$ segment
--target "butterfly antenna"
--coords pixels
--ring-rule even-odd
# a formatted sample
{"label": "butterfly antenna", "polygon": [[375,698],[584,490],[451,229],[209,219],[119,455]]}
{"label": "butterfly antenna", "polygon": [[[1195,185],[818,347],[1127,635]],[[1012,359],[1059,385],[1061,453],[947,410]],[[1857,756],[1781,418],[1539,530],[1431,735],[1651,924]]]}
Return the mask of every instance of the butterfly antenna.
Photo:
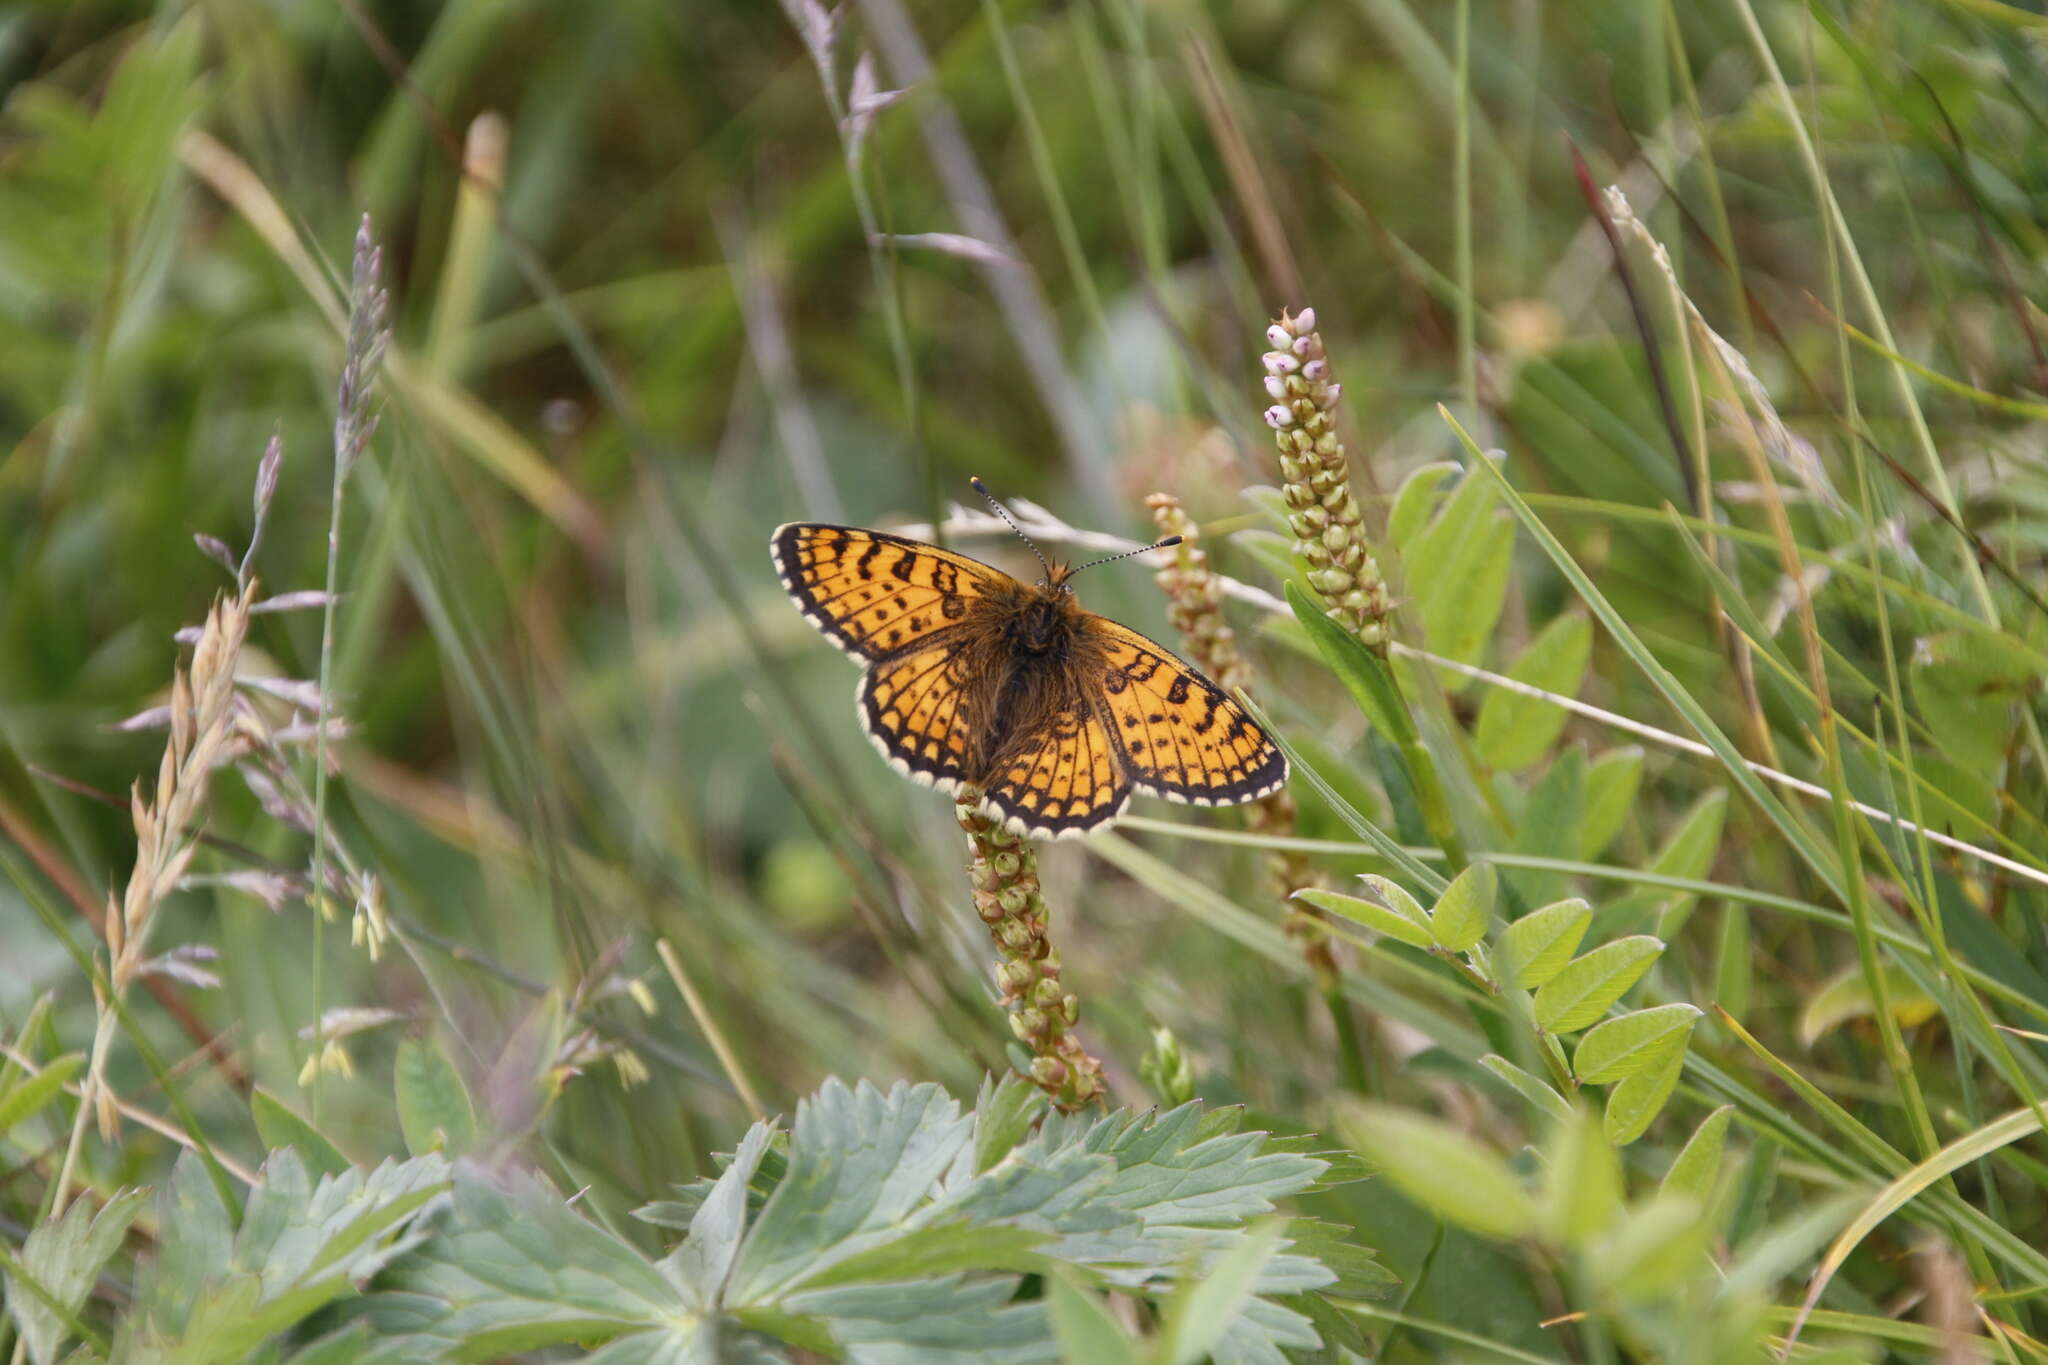
{"label": "butterfly antenna", "polygon": [[1040,549],[1022,529],[1010,513],[994,496],[978,476],[969,478],[970,485],[983,497],[998,516],[1029,546],[1044,568],[1047,582],[1052,580],[1052,568]]}
{"label": "butterfly antenna", "polygon": [[1127,551],[1082,565],[1070,572],[1069,577],[1084,570],[1161,549],[1174,547],[1182,543],[1184,538],[1178,534],[1163,539],[1151,545]]}

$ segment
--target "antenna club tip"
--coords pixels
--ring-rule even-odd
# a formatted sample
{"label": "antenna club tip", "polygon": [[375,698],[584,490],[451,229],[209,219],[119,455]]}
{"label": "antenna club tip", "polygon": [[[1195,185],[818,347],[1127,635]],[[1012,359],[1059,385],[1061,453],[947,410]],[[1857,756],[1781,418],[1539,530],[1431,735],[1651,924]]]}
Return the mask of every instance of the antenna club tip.
{"label": "antenna club tip", "polygon": [[1172,535],[1157,542],[1153,548],[1169,548],[1183,544],[1184,537],[1180,535]]}
{"label": "antenna club tip", "polygon": [[985,495],[989,492],[982,479],[978,476],[970,476],[968,481],[971,487],[977,491]]}

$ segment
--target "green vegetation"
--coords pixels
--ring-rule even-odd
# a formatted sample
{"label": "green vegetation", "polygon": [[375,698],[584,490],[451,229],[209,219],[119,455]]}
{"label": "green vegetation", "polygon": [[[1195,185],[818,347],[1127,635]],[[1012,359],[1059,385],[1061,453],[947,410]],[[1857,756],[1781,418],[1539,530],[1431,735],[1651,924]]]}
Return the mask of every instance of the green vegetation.
{"label": "green vegetation", "polygon": [[[0,1339],[9,1365],[99,1361],[1219,1362],[2048,1360],[2048,348],[2048,18],[2007,3],[1053,0],[344,4],[0,4]],[[1243,693],[1294,763],[1288,791],[1238,811],[1138,803],[1112,832],[1034,846],[887,772],[852,714],[853,672],[788,603],[766,549],[782,521],[902,526],[1020,569],[1029,557],[965,490],[980,474],[1053,554],[1090,558],[1173,532],[1188,543],[1081,579],[1086,604],[1168,642]]]}

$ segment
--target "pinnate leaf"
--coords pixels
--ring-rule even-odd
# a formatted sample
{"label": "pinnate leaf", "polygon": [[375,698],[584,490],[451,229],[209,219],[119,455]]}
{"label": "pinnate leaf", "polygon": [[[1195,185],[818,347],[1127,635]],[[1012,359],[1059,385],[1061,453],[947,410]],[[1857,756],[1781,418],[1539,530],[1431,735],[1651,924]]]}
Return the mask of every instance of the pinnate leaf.
{"label": "pinnate leaf", "polygon": [[1703,1011],[1687,1003],[1676,1003],[1640,1010],[1609,1019],[1592,1027],[1581,1040],[1573,1058],[1573,1073],[1581,1083],[1610,1084],[1649,1068],[1675,1038],[1681,1050]]}
{"label": "pinnate leaf", "polygon": [[1454,1127],[1425,1115],[1384,1105],[1356,1105],[1342,1116],[1343,1132],[1401,1192],[1448,1222],[1485,1236],[1505,1239],[1526,1236],[1536,1228],[1535,1204],[1506,1162]]}
{"label": "pinnate leaf", "polygon": [[1616,940],[1575,959],[1536,992],[1534,1004],[1537,1023],[1551,1033],[1572,1033],[1598,1020],[1637,981],[1661,953],[1665,945],[1653,936],[1639,935]]}
{"label": "pinnate leaf", "polygon": [[1502,934],[1500,964],[1506,983],[1533,991],[1553,979],[1570,961],[1592,920],[1591,908],[1583,899],[1571,898],[1537,909],[1510,924]]}
{"label": "pinnate leaf", "polygon": [[1497,877],[1491,865],[1477,862],[1461,872],[1442,893],[1431,913],[1430,928],[1438,946],[1449,952],[1467,952],[1484,941],[1497,890]]}

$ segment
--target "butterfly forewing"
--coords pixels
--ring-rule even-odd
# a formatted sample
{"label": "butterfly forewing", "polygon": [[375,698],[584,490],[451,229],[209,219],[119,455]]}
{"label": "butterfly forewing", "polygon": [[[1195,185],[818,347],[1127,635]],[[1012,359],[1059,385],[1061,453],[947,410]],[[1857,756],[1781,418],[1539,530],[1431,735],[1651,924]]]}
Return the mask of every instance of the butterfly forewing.
{"label": "butterfly forewing", "polygon": [[877,531],[812,523],[792,523],[779,528],[772,539],[773,551],[782,582],[807,618],[845,651],[862,659],[876,659],[914,648],[966,620],[995,571],[967,557],[926,544]]}
{"label": "butterfly forewing", "polygon": [[1288,772],[1284,755],[1240,704],[1195,669],[1139,633],[1095,615],[1089,621],[1099,641],[1105,668],[1099,683],[1099,703],[1138,790],[1196,804],[1237,804],[1266,795],[1284,783]]}

